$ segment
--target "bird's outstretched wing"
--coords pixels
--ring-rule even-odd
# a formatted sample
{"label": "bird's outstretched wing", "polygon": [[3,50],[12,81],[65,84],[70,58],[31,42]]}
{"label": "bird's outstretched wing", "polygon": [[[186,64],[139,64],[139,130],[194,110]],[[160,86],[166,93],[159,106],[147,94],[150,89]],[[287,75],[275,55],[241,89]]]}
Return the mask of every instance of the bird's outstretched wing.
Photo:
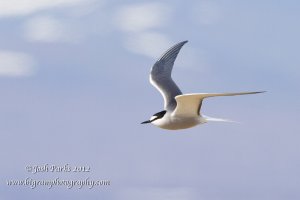
{"label": "bird's outstretched wing", "polygon": [[179,52],[182,47],[188,41],[184,41],[175,45],[166,51],[158,60],[154,65],[151,70],[150,77],[150,83],[156,88],[157,88],[162,95],[164,99],[164,109],[167,110],[173,110],[177,107],[176,106],[175,96],[179,95],[183,94],[182,93],[171,77],[172,69],[177,56]]}
{"label": "bird's outstretched wing", "polygon": [[204,98],[219,96],[229,96],[242,95],[253,94],[262,93],[265,91],[260,91],[258,92],[249,92],[229,93],[207,93],[189,94],[179,95],[175,97],[177,104],[177,106],[173,114],[173,115],[177,116],[192,117],[199,116],[200,114],[201,105]]}

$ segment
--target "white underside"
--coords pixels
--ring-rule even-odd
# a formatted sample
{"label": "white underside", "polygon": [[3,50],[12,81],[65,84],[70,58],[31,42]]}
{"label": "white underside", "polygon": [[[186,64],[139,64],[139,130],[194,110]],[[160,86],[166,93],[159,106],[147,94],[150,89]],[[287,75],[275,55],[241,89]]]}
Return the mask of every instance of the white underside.
{"label": "white underside", "polygon": [[201,124],[207,122],[204,118],[200,116],[194,117],[181,117],[177,116],[175,117],[171,115],[168,113],[166,113],[164,117],[160,119],[158,119],[152,122],[152,124],[161,128],[166,129],[172,130],[185,129],[190,128],[199,124]]}
{"label": "white underside", "polygon": [[202,124],[209,122],[235,122],[227,119],[214,118],[202,115],[195,117],[188,117],[172,116],[171,114],[167,113],[166,113],[164,117],[162,119],[158,119],[152,122],[152,124],[163,129],[174,130],[185,129],[193,127],[197,125]]}

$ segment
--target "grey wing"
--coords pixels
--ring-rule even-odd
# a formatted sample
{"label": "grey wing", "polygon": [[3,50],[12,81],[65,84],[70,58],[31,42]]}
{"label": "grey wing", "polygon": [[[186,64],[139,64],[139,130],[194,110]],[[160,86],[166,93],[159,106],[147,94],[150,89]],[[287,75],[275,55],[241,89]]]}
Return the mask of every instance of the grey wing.
{"label": "grey wing", "polygon": [[162,95],[164,99],[164,109],[167,110],[174,110],[176,107],[177,102],[176,104],[175,96],[179,95],[183,94],[182,93],[171,77],[172,69],[177,56],[180,50],[184,44],[188,42],[189,41],[184,41],[175,45],[166,51],[158,60],[154,65],[151,70],[150,77],[150,83],[156,88],[157,88]]}

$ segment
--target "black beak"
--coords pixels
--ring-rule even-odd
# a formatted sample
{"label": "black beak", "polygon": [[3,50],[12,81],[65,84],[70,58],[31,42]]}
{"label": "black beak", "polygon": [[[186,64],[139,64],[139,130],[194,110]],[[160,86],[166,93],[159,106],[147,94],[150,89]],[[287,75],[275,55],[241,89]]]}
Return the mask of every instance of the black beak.
{"label": "black beak", "polygon": [[148,120],[143,122],[140,124],[152,123],[150,122],[152,121]]}

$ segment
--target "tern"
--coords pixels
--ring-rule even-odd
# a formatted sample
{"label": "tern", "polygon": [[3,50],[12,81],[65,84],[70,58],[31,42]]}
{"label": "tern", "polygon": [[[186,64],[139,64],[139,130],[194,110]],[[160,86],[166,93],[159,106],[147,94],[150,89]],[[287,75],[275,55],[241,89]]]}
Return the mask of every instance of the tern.
{"label": "tern", "polygon": [[145,124],[150,123],[160,128],[165,129],[173,130],[184,129],[190,128],[200,124],[203,124],[210,121],[214,121],[233,122],[229,120],[209,117],[204,115],[200,112],[203,100],[208,97],[225,96],[230,96],[252,94],[262,93],[266,91],[250,92],[226,93],[197,93],[183,94],[172,78],[171,75],[174,63],[178,54],[181,49],[188,41],[183,41],[173,46],[166,51],[156,62],[151,69],[150,76],[150,83],[160,92],[163,97],[164,101],[164,110],[156,113],[148,120],[141,123],[141,124]]}

